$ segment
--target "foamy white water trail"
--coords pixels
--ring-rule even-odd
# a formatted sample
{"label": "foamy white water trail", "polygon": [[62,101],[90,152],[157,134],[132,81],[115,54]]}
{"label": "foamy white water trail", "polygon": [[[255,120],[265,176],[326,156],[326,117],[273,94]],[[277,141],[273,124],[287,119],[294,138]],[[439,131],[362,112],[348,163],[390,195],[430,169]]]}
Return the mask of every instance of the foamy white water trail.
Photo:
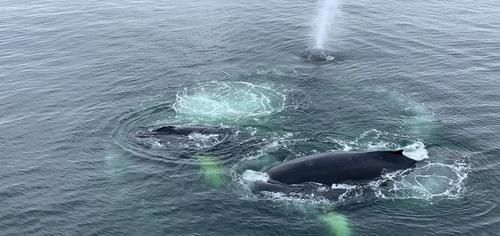
{"label": "foamy white water trail", "polygon": [[314,23],[314,32],[315,48],[324,49],[325,43],[328,39],[331,27],[332,24],[338,12],[339,6],[339,0],[321,0],[321,2],[319,5],[318,15],[317,16]]}

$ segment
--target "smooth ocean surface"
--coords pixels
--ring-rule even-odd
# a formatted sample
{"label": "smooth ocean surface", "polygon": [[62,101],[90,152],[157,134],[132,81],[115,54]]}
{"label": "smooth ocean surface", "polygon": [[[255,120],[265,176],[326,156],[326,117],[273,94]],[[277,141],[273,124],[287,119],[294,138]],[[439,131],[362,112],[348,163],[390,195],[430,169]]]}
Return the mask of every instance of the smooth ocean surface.
{"label": "smooth ocean surface", "polygon": [[[132,0],[118,1],[2,0],[0,11],[0,235],[331,235],[320,216],[333,210],[348,219],[353,235],[496,235],[500,230],[500,15],[500,0],[469,1],[342,0],[340,14],[332,25],[332,34],[327,44],[337,60],[328,64],[310,64],[299,55],[313,43],[311,28],[318,7],[316,1],[242,0],[164,1]],[[424,144],[429,156],[410,174],[389,177],[388,183],[365,190],[350,186],[342,197],[327,200],[314,196],[286,196],[250,193],[247,182],[253,178],[243,166],[245,162],[276,156],[281,160],[323,151],[394,149]],[[241,132],[221,137],[191,136],[184,139],[160,140],[135,138],[133,133],[145,127],[172,123],[218,125],[235,128]],[[200,166],[196,154],[211,156],[219,162],[230,180],[219,188],[207,185],[200,176]]]}

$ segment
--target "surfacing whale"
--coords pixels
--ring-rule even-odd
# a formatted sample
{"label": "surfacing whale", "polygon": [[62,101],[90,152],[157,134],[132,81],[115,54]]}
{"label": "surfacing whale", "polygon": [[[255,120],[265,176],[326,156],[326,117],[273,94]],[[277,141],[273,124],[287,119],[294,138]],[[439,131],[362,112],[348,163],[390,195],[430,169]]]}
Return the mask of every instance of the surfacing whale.
{"label": "surfacing whale", "polygon": [[136,137],[145,138],[154,136],[171,135],[177,135],[186,136],[194,133],[205,134],[225,134],[233,132],[233,130],[229,128],[225,128],[214,126],[185,126],[181,125],[177,126],[171,125],[167,125],[169,126],[164,126],[147,131],[139,132],[136,133]]}
{"label": "surfacing whale", "polygon": [[328,50],[320,48],[309,48],[303,53],[303,57],[309,62],[326,62],[333,61],[334,59],[334,57],[330,55],[330,51],[329,53]]}
{"label": "surfacing whale", "polygon": [[267,172],[270,179],[266,182],[254,182],[252,189],[253,191],[290,192],[297,188],[290,185],[312,182],[329,185],[351,181],[364,181],[373,179],[379,177],[384,173],[407,169],[415,166],[417,161],[403,155],[403,149],[396,151],[351,152],[331,152],[315,154],[280,163],[270,168]]}

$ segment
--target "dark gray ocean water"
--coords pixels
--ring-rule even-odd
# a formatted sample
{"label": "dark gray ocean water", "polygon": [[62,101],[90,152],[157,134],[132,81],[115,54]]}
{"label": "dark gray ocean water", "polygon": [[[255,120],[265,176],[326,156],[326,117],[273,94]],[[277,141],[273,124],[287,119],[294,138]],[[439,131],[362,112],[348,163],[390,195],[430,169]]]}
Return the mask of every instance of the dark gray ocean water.
{"label": "dark gray ocean water", "polygon": [[[336,60],[327,64],[308,64],[300,54],[313,43],[312,24],[318,8],[315,1],[254,0],[153,1],[145,0],[108,1],[2,0],[0,9],[0,235],[331,235],[335,232],[323,217],[331,212],[344,220],[335,224],[351,229],[351,235],[497,235],[500,230],[500,17],[500,0],[409,1],[405,0],[343,0],[327,46]],[[355,185],[322,186],[317,188],[337,188],[345,193],[332,200],[310,195],[253,194],[249,189],[249,182],[263,177],[256,165],[267,167],[281,160],[324,151],[384,150],[406,148],[410,153],[424,158],[411,173],[385,176],[383,185],[375,181],[364,187]],[[192,135],[183,138],[145,139],[133,137],[138,130],[164,124],[197,124],[226,126],[240,132],[220,136]],[[203,179],[203,162],[196,155],[210,156],[224,174],[222,184],[213,185]]]}

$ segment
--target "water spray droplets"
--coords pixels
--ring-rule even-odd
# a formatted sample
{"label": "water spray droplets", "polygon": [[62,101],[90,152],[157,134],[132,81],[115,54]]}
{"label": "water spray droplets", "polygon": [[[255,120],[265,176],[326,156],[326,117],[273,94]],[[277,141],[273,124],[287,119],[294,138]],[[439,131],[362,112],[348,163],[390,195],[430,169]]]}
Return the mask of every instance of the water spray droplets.
{"label": "water spray droplets", "polygon": [[339,5],[339,0],[321,0],[319,9],[318,14],[314,22],[314,48],[320,49],[324,49],[330,33],[331,26],[338,12],[340,4]]}

